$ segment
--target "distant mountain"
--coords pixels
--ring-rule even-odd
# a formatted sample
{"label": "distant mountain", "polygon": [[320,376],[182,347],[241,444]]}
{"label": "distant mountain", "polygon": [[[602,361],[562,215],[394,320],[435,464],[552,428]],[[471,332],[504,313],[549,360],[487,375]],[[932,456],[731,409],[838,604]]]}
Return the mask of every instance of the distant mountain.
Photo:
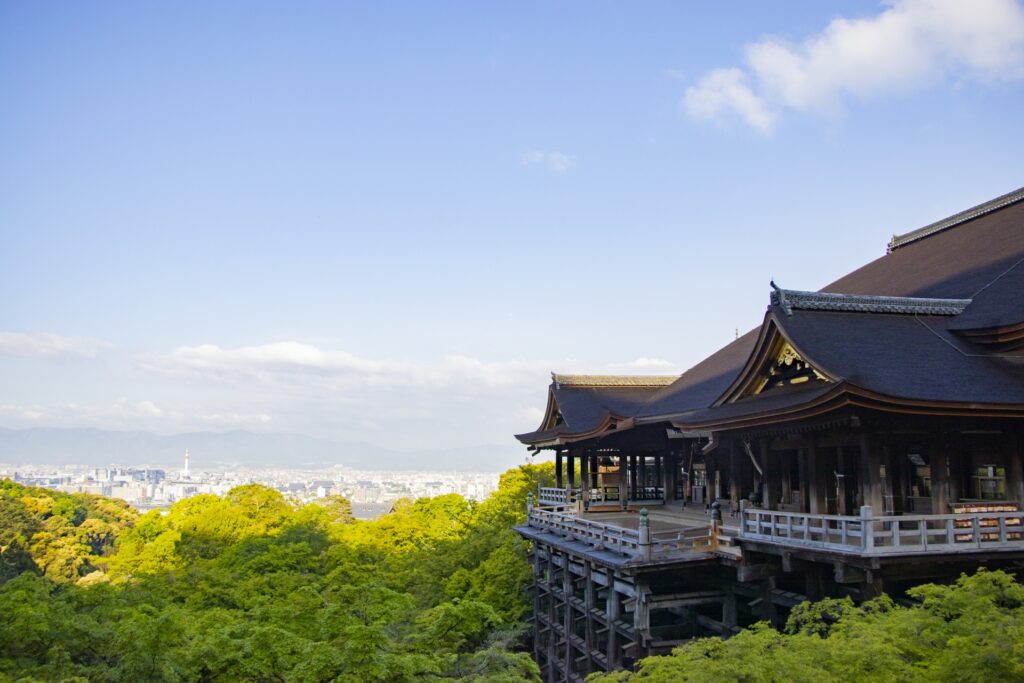
{"label": "distant mountain", "polygon": [[94,429],[29,428],[25,429],[0,429],[0,462],[16,465],[71,465],[104,466],[109,464],[140,465],[174,468],[182,467],[184,450],[190,450],[192,468],[199,470],[237,466],[297,468],[343,465],[361,469],[422,470],[503,471],[524,462],[526,453],[524,448],[512,444],[429,450],[400,451],[362,442],[334,441],[287,433],[255,433],[246,431],[202,432],[162,435],[139,431],[113,431]]}

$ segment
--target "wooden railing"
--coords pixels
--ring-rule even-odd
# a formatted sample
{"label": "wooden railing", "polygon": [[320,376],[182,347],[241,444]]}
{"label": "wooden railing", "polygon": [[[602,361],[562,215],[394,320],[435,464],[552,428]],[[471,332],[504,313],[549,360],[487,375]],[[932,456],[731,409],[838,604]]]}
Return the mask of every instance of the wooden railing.
{"label": "wooden railing", "polygon": [[741,512],[740,539],[789,546],[806,547],[858,555],[894,555],[967,553],[983,551],[1024,551],[1024,512],[980,512],[960,514],[889,516],[873,516],[871,508],[865,505],[858,516],[818,515],[746,508]]}
{"label": "wooden railing", "polygon": [[595,550],[606,550],[648,559],[654,555],[677,552],[710,551],[717,547],[717,539],[710,528],[683,528],[655,533],[650,531],[645,510],[641,512],[638,530],[594,521],[563,511],[533,507],[528,510],[528,525],[532,527],[559,535],[566,539],[588,544]]}
{"label": "wooden railing", "polygon": [[537,508],[533,508],[528,515],[529,526],[552,532],[574,540],[586,543],[597,549],[607,549],[626,554],[640,554],[640,534],[638,530],[592,521],[575,515]]}
{"label": "wooden railing", "polygon": [[538,487],[538,505],[542,507],[566,507],[574,505],[579,495],[579,488]]}

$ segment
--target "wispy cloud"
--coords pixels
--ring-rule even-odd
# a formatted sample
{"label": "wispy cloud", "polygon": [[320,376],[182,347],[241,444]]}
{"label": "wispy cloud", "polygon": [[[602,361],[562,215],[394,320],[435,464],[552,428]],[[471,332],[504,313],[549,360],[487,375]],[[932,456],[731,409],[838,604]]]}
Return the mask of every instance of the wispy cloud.
{"label": "wispy cloud", "polygon": [[144,369],[165,374],[219,381],[256,380],[267,383],[299,382],[337,388],[360,386],[406,386],[439,387],[462,386],[469,392],[475,387],[503,387],[534,382],[552,366],[550,361],[517,360],[490,362],[462,355],[453,355],[431,362],[413,362],[404,360],[364,358],[342,350],[329,350],[296,341],[283,341],[256,346],[225,348],[216,345],[182,346],[169,353],[145,356],[138,360]]}
{"label": "wispy cloud", "polygon": [[221,412],[204,410],[190,405],[187,409],[162,407],[150,400],[133,400],[126,397],[120,397],[108,404],[82,405],[78,403],[52,405],[32,404],[26,405],[0,404],[0,425],[18,427],[34,426],[67,427],[89,427],[109,429],[146,429],[158,432],[168,432],[204,428],[208,429],[249,427],[267,424],[271,421],[271,416],[263,412]]}
{"label": "wispy cloud", "polygon": [[520,161],[523,166],[539,166],[557,174],[564,174],[570,171],[575,165],[575,158],[560,151],[549,151],[535,149],[525,151],[521,156]]}
{"label": "wispy cloud", "polygon": [[102,350],[112,346],[108,343],[94,338],[58,335],[53,333],[35,332],[0,332],[0,355],[57,359],[83,357],[93,357]]}
{"label": "wispy cloud", "polygon": [[607,366],[614,370],[626,370],[644,372],[657,372],[667,374],[671,374],[675,369],[675,364],[667,360],[642,356],[630,361],[621,363],[611,363]]}
{"label": "wispy cloud", "polygon": [[682,106],[692,118],[719,121],[723,115],[735,115],[760,133],[771,133],[783,111],[834,111],[846,96],[868,98],[888,93],[900,93],[958,80],[1005,81],[1024,78],[1024,9],[1014,0],[897,0],[875,17],[859,19],[836,18],[822,31],[794,45],[772,37],[746,46],[744,67],[714,69],[686,91]]}

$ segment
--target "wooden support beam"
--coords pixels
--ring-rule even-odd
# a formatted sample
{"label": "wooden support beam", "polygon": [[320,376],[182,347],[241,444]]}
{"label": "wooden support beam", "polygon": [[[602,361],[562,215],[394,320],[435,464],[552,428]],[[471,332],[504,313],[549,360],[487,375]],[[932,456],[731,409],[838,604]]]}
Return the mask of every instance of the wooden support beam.
{"label": "wooden support beam", "polygon": [[556,487],[560,489],[564,488],[563,465],[563,454],[562,449],[557,449],[555,455],[555,465]]}
{"label": "wooden support beam", "polygon": [[778,571],[775,565],[768,563],[744,565],[737,568],[737,581],[742,583],[759,581],[775,574]]}
{"label": "wooden support beam", "polygon": [[836,583],[846,584],[863,583],[866,579],[865,570],[851,566],[841,561],[834,562],[834,579]]}
{"label": "wooden support beam", "polygon": [[591,562],[584,562],[585,572],[584,579],[585,583],[584,593],[585,623],[585,645],[587,654],[586,663],[586,673],[588,674],[593,672],[591,653],[596,650],[596,641],[594,619],[594,612],[596,608],[596,600],[595,595],[596,591],[595,584],[593,580],[593,571]]}
{"label": "wooden support beam", "polygon": [[614,624],[620,617],[620,608],[619,593],[613,588],[616,582],[613,570],[608,569],[606,575],[607,585],[612,586],[609,590],[606,602],[606,615],[609,628],[608,632],[606,653],[607,667],[609,671],[619,667],[621,660],[621,654],[618,634]]}

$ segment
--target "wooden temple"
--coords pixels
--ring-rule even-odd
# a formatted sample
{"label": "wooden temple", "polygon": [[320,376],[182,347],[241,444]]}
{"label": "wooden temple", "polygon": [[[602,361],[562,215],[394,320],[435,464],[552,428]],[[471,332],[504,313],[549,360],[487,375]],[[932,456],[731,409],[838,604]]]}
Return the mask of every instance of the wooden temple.
{"label": "wooden temple", "polygon": [[639,657],[664,652],[692,637],[728,634],[762,619],[781,626],[790,608],[803,600],[848,595],[859,601],[886,592],[900,600],[907,587],[927,581],[947,581],[980,566],[1016,569],[1024,563],[1024,222],[1024,188],[891,240],[885,255],[818,291],[789,290],[772,283],[762,323],[678,377],[552,375],[544,421],[535,431],[516,436],[533,451],[553,451],[558,481],[530,499],[527,522],[516,530],[532,544],[535,655],[547,681],[580,681],[590,672],[631,666]]}

